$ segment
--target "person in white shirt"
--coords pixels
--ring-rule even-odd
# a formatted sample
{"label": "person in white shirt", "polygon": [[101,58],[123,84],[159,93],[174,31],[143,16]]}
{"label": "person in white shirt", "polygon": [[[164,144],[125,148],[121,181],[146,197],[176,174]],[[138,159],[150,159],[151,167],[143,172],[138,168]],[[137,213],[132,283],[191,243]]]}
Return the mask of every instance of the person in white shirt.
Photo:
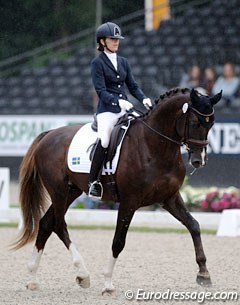
{"label": "person in white shirt", "polygon": [[239,78],[236,76],[234,64],[228,62],[224,64],[223,71],[223,75],[218,77],[213,87],[212,91],[213,95],[214,95],[221,90],[223,90],[222,96],[225,101],[227,107],[231,106],[231,105],[233,101],[236,97],[237,92],[239,88],[240,84]]}

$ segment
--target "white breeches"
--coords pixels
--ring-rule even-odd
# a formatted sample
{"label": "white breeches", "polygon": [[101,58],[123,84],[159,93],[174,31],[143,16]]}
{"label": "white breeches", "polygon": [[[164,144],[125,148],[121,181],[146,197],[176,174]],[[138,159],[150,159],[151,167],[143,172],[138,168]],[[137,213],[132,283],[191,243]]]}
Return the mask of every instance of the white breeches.
{"label": "white breeches", "polygon": [[109,144],[110,138],[111,133],[119,118],[125,114],[126,112],[125,110],[121,110],[121,112],[117,113],[107,112],[101,113],[97,115],[98,131],[98,137],[101,141],[101,143],[102,147],[107,148]]}

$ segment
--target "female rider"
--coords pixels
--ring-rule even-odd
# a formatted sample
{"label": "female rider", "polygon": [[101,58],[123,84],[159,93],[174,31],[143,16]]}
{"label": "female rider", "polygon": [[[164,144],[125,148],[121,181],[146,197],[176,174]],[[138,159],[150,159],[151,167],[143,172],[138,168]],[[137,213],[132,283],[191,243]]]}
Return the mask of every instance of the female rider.
{"label": "female rider", "polygon": [[109,143],[111,133],[115,125],[120,117],[133,107],[133,104],[127,100],[127,96],[125,92],[124,85],[126,85],[130,93],[148,109],[152,106],[151,100],[147,98],[138,86],[132,74],[130,66],[126,58],[117,55],[119,44],[119,40],[124,38],[121,34],[121,30],[119,26],[114,23],[108,22],[98,27],[96,33],[96,37],[100,54],[91,62],[91,69],[92,81],[99,98],[97,109],[98,137],[98,141],[94,153],[91,165],[89,183],[89,196],[101,199],[103,191],[100,181],[100,177],[102,170],[106,153]]}

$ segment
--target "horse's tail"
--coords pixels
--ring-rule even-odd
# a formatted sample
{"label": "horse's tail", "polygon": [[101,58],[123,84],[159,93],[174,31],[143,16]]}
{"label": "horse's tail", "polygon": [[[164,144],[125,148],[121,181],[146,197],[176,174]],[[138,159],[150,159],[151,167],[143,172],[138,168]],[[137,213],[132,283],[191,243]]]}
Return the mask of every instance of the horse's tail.
{"label": "horse's tail", "polygon": [[21,207],[23,221],[21,234],[17,241],[12,244],[13,249],[18,249],[22,247],[26,244],[31,241],[36,237],[38,230],[39,225],[39,221],[43,213],[45,207],[46,199],[46,191],[43,184],[40,176],[37,169],[35,161],[35,152],[37,147],[39,143],[43,138],[49,131],[47,131],[38,135],[29,148],[21,164],[19,177],[20,183],[20,209]]}

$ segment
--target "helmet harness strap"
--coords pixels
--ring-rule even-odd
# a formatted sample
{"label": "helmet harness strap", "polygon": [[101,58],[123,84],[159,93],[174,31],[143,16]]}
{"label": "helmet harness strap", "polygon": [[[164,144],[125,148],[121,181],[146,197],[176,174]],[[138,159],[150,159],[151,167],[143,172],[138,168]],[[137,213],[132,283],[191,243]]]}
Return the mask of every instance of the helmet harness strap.
{"label": "helmet harness strap", "polygon": [[104,42],[103,46],[111,53],[116,53],[114,52],[108,48],[106,41],[106,38],[103,38]]}

